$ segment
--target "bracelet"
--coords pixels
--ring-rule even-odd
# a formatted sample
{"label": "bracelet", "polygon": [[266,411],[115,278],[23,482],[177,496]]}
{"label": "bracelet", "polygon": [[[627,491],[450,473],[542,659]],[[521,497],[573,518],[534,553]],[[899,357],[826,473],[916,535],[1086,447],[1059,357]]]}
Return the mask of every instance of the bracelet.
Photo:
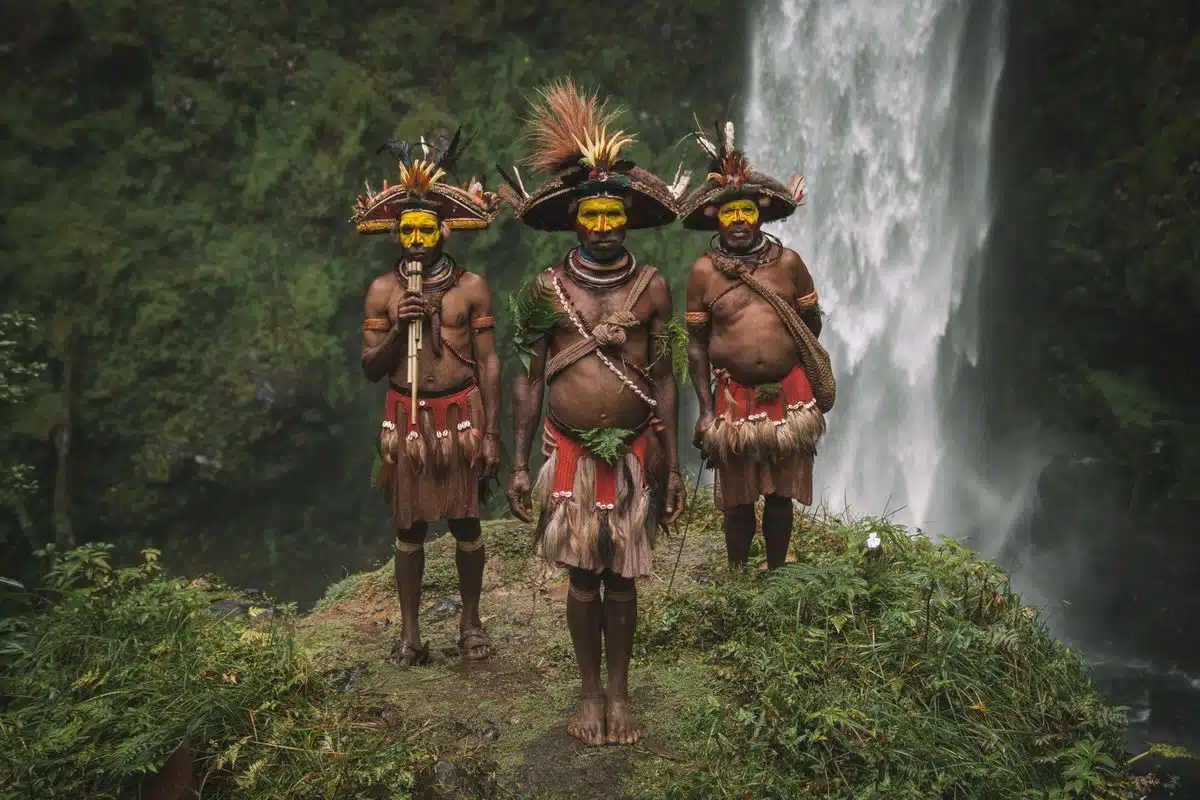
{"label": "bracelet", "polygon": [[521,472],[529,472],[529,467],[515,467],[510,470],[514,473]]}
{"label": "bracelet", "polygon": [[668,474],[674,474],[679,476],[682,477],[682,473],[679,470],[675,469],[670,469]]}
{"label": "bracelet", "polygon": [[484,433],[484,437],[490,437],[499,438],[499,433],[492,431],[488,431]]}

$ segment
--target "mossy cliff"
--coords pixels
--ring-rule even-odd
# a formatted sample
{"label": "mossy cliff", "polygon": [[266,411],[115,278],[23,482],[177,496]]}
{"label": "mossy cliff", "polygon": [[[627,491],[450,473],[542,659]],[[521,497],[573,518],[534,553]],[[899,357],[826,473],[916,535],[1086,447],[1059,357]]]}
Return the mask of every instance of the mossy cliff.
{"label": "mossy cliff", "polygon": [[385,660],[399,630],[390,566],[344,579],[308,614],[220,590],[211,582],[166,579],[149,566],[113,571],[101,549],[76,551],[59,562],[50,584],[59,586],[39,616],[8,623],[2,652],[5,706],[0,722],[0,797],[127,797],[186,740],[205,797],[853,797],[860,798],[1137,796],[1152,778],[1131,778],[1123,745],[1124,714],[1096,696],[1081,658],[1051,639],[1035,610],[1022,605],[1002,572],[950,541],[937,544],[879,520],[843,521],[798,517],[793,563],[771,575],[759,568],[734,576],[726,570],[717,516],[703,497],[684,542],[675,536],[659,546],[655,576],[639,585],[640,623],[631,685],[646,737],[635,747],[584,748],[566,735],[562,722],[575,702],[576,676],[563,614],[565,584],[530,555],[528,526],[502,521],[485,526],[489,557],[482,613],[500,652],[487,664],[466,666],[456,658],[457,604],[451,540],[429,543],[422,621],[434,655],[427,667],[400,671]]}

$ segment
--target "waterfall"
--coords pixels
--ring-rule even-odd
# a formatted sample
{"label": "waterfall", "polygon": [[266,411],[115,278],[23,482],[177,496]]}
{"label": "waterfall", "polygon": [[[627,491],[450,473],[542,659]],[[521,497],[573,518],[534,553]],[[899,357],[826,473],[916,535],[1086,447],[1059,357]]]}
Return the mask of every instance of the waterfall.
{"label": "waterfall", "polygon": [[1004,59],[1005,3],[944,0],[882,3],[877,0],[769,0],[752,21],[751,73],[743,143],[753,165],[784,181],[795,171],[807,176],[808,200],[789,220],[767,227],[803,257],[813,273],[826,317],[822,340],[830,352],[839,381],[837,406],[829,416],[829,432],[816,464],[815,493],[834,512],[880,515],[954,536],[980,525],[1012,525],[1012,495],[982,477],[970,398],[983,388],[959,386],[978,377],[981,257],[992,215],[989,187],[992,111]]}

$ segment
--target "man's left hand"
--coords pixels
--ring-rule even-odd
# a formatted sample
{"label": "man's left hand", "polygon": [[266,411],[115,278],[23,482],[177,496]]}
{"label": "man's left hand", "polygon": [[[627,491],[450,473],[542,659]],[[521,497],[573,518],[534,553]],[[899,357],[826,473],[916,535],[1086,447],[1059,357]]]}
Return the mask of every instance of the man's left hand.
{"label": "man's left hand", "polygon": [[674,523],[683,510],[686,500],[686,491],[681,475],[674,469],[669,474],[667,485],[665,510],[667,524]]}
{"label": "man's left hand", "polygon": [[497,437],[485,434],[482,445],[481,468],[482,473],[486,476],[491,477],[496,474],[500,460],[499,441]]}

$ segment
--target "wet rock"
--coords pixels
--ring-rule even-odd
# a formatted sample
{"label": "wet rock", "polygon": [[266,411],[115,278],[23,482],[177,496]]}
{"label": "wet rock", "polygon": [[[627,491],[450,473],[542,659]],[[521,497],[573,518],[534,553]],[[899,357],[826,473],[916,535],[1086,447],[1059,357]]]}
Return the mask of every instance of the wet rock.
{"label": "wet rock", "polygon": [[366,662],[362,662],[349,667],[340,667],[325,673],[336,691],[344,694],[357,688],[367,673],[368,669]]}
{"label": "wet rock", "polygon": [[210,606],[211,613],[220,618],[239,617],[247,615],[250,607],[249,603],[244,603],[236,599],[229,598],[214,601]]}
{"label": "wet rock", "polygon": [[457,601],[452,598],[446,598],[437,603],[431,610],[433,614],[451,615],[459,612],[461,607]]}

